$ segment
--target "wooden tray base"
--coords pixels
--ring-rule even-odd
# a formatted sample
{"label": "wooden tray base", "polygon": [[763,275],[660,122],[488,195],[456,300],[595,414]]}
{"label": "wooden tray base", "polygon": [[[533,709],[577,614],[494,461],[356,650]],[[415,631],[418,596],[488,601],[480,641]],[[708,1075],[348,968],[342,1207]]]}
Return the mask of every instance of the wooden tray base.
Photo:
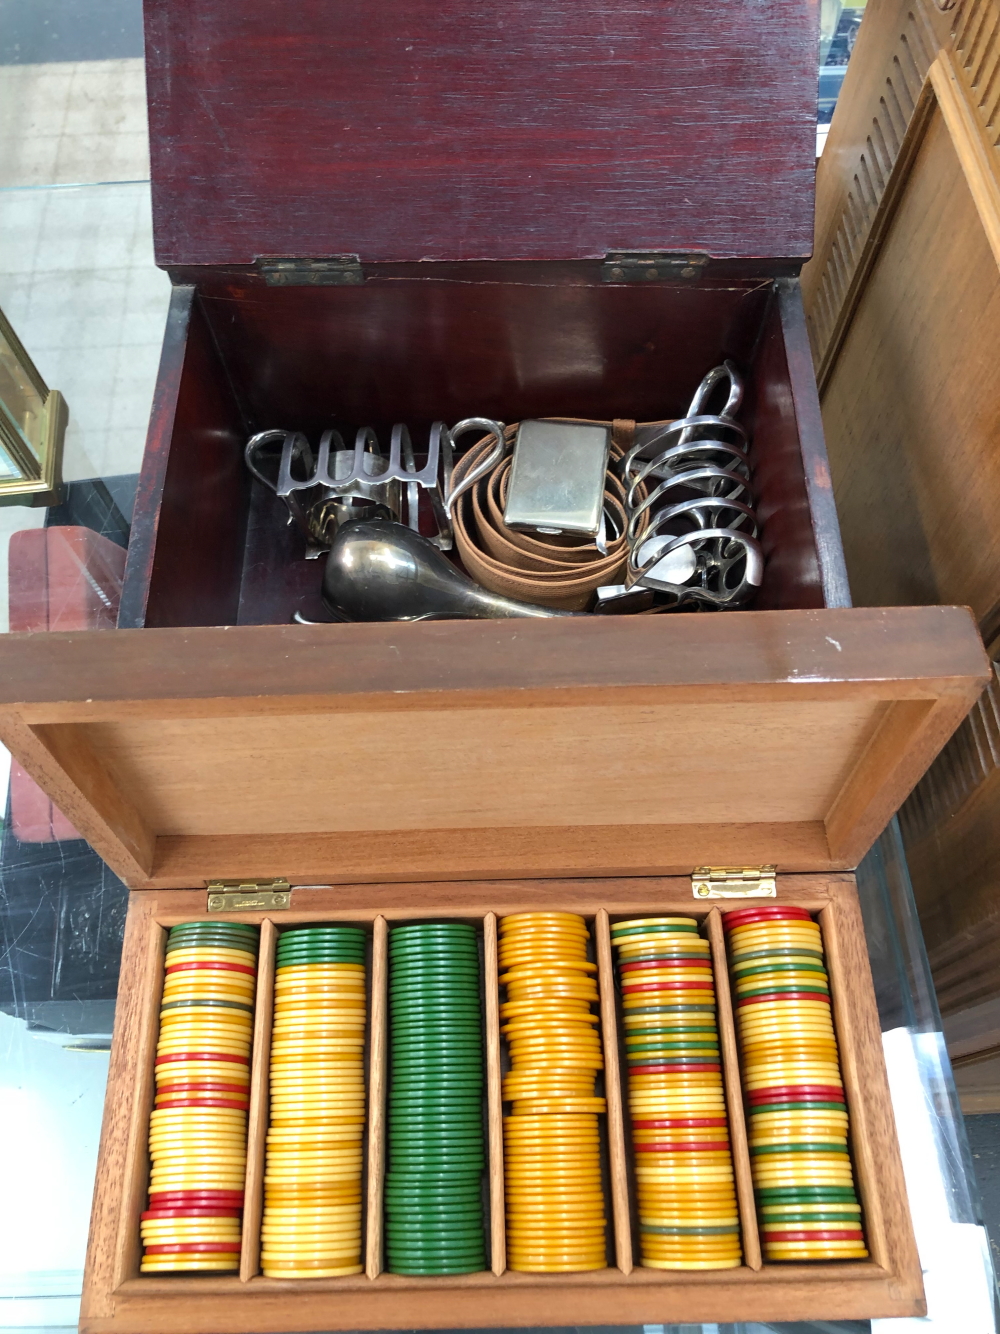
{"label": "wooden tray base", "polygon": [[[871,1260],[864,1262],[782,1264],[761,1263],[741,1095],[719,904],[693,901],[689,879],[537,881],[394,886],[390,898],[368,886],[294,889],[288,912],[211,915],[261,924],[261,955],[254,1048],[242,1265],[240,1276],[140,1277],[139,1213],[144,1207],[148,1174],[146,1147],[166,929],[178,922],[208,917],[204,890],[138,891],[131,896],[82,1306],[81,1331],[129,1334],[268,1334],[279,1331],[609,1324],[663,1322],[827,1320],[919,1315],[925,1311],[921,1273],[908,1212],[861,917],[852,875],[781,877],[777,900],[815,912],[823,932],[845,1088],[851,1117],[851,1149]],[[581,912],[591,925],[598,962],[608,1104],[605,1129],[609,1176],[609,1268],[579,1275],[530,1275],[504,1269],[499,1007],[486,1006],[492,1272],[444,1278],[416,1279],[382,1272],[381,1199],[384,1164],[385,985],[388,924],[407,919],[433,917],[474,921],[483,930],[486,992],[496,996],[496,918],[507,913],[541,908]],[[744,1265],[736,1270],[695,1273],[648,1270],[634,1263],[638,1239],[632,1237],[629,1154],[618,1055],[618,1030],[609,927],[622,914],[680,912],[706,919],[716,977],[725,1080],[744,1246]],[[369,1068],[370,1089],[365,1276],[310,1281],[265,1279],[258,1268],[275,927],[320,921],[349,921],[372,926]]]}

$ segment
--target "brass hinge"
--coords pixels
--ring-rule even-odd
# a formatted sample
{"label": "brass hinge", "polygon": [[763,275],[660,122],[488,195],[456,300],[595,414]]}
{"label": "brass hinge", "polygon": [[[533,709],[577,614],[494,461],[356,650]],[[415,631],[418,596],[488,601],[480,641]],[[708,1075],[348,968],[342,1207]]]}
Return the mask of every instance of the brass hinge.
{"label": "brass hinge", "polygon": [[753,867],[699,867],[691,874],[694,898],[776,898],[776,865],[766,865]]}
{"label": "brass hinge", "polygon": [[709,256],[703,253],[679,252],[608,252],[602,265],[601,274],[602,282],[621,283],[690,280],[699,276],[708,264]]}
{"label": "brass hinge", "polygon": [[208,897],[207,906],[209,912],[264,911],[285,910],[291,907],[291,888],[286,878],[266,880],[220,880],[207,882]]}
{"label": "brass hinge", "polygon": [[269,286],[281,286],[359,285],[366,280],[358,255],[343,255],[324,259],[274,259],[258,258],[255,264]]}

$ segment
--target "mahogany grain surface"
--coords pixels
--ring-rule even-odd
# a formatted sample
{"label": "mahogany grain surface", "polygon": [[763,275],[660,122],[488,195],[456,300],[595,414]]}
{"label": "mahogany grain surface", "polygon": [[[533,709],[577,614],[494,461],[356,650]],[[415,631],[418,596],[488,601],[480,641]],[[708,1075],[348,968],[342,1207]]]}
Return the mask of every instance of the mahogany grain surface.
{"label": "mahogany grain surface", "polygon": [[765,581],[753,604],[761,609],[801,606],[850,607],[851,601],[839,529],[799,286],[796,281],[778,280],[769,306],[747,385],[747,402],[742,414],[751,443],[754,493],[765,558]]}
{"label": "mahogany grain surface", "polygon": [[253,429],[302,429],[314,440],[327,425],[408,423],[415,432],[439,418],[451,423],[470,415],[486,415],[508,422],[538,415],[657,420],[682,415],[702,375],[725,356],[732,358],[749,375],[771,284],[748,278],[721,283],[636,284],[604,283],[584,265],[494,264],[471,265],[384,266],[360,286],[271,288],[252,275],[225,272],[201,275],[198,297],[236,394]]}
{"label": "mahogany grain surface", "polygon": [[207,5],[196,0],[151,0],[145,11],[156,257],[160,265],[250,263],[258,256],[329,256],[352,252],[367,260],[591,259],[617,249],[699,251],[720,256],[805,258],[812,247],[817,6],[789,4],[773,15],[741,0],[672,4],[517,0],[471,8],[451,0],[396,0],[376,7],[359,0],[302,0],[292,8],[263,0]]}
{"label": "mahogany grain surface", "polygon": [[[166,321],[146,443],[134,504],[134,519],[130,533],[118,623],[122,627],[131,628],[144,625],[167,467],[186,363],[186,355],[195,291],[194,284],[173,286]],[[193,371],[188,368],[188,379]]]}
{"label": "mahogany grain surface", "polygon": [[120,628],[176,624],[222,624],[237,620],[250,482],[242,457],[246,434],[244,419],[232,394],[210,330],[196,298],[186,289],[173,290],[148,438],[139,480],[132,529],[136,539],[130,544],[118,621]]}

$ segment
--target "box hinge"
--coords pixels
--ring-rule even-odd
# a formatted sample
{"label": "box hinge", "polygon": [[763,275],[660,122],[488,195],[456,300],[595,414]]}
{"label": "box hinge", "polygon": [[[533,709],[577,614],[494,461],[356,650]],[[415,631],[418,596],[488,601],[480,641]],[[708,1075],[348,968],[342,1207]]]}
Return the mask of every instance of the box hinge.
{"label": "box hinge", "polygon": [[284,910],[291,907],[291,889],[287,879],[279,878],[266,880],[220,880],[207,882],[208,897],[207,906],[209,912],[265,911]]}
{"label": "box hinge", "polygon": [[691,874],[694,898],[776,898],[776,865],[766,865],[753,867],[699,867]]}
{"label": "box hinge", "polygon": [[256,266],[269,286],[303,286],[358,285],[366,280],[358,255],[342,255],[323,259],[275,259],[257,258]]}
{"label": "box hinge", "polygon": [[602,265],[601,276],[603,281],[613,283],[690,280],[702,274],[709,261],[709,255],[699,252],[608,252]]}

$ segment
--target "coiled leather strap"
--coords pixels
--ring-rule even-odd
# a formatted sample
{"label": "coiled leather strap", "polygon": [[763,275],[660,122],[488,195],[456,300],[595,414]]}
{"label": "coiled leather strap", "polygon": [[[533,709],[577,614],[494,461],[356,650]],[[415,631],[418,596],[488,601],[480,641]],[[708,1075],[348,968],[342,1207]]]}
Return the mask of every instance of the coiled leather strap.
{"label": "coiled leather strap", "polygon": [[[455,546],[468,573],[486,588],[506,596],[562,610],[586,610],[598,585],[622,582],[628,558],[624,489],[612,467],[633,444],[636,422],[617,418],[612,424],[611,466],[606,476],[605,503],[617,535],[606,543],[607,555],[602,555],[595,541],[568,535],[546,535],[513,531],[504,525],[503,517],[512,460],[509,454],[458,500],[453,516]],[[471,447],[454,466],[453,487],[487,454],[494,440],[486,436]],[[518,428],[516,423],[507,428],[507,440],[512,442]]]}

